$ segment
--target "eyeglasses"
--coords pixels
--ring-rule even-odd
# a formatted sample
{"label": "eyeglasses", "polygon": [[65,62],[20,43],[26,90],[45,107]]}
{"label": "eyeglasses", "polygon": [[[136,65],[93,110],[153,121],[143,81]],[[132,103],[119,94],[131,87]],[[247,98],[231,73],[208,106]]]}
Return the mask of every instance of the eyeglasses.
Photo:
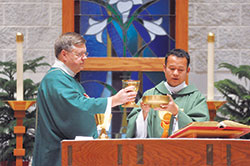
{"label": "eyeglasses", "polygon": [[79,53],[69,52],[71,53],[79,58],[87,58],[87,57],[89,53],[87,52],[83,53]]}

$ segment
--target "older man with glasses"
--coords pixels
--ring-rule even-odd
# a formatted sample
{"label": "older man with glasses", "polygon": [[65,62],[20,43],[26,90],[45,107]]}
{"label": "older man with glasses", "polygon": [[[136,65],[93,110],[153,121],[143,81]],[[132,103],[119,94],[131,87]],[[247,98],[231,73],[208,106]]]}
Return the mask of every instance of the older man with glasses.
{"label": "older man with glasses", "polygon": [[56,41],[54,46],[56,59],[55,63],[45,76],[42,81],[38,90],[37,104],[38,108],[38,125],[36,131],[35,146],[33,156],[33,166],[61,166],[61,147],[60,142],[64,139],[73,139],[77,136],[88,136],[96,138],[97,136],[97,130],[94,115],[98,113],[111,112],[111,107],[117,106],[130,101],[135,101],[136,93],[132,91],[133,87],[132,86],[122,89],[114,96],[107,98],[92,98],[87,96],[85,91],[81,84],[73,78],[74,76],[84,68],[84,62],[87,58],[88,55],[85,43],[86,43],[85,39],[80,35],[74,32],[70,32],[61,35]]}

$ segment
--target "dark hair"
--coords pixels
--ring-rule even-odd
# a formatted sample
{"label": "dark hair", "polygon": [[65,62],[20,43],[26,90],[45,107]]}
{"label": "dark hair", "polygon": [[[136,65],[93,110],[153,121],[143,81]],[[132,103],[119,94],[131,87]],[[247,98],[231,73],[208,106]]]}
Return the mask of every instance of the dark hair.
{"label": "dark hair", "polygon": [[87,43],[86,42],[86,41],[80,34],[73,32],[69,32],[65,33],[59,36],[59,37],[56,41],[54,45],[55,55],[57,57],[58,57],[62,50],[71,51],[74,45],[83,44]]}
{"label": "dark hair", "polygon": [[185,50],[181,49],[173,49],[167,53],[165,57],[165,66],[167,64],[167,60],[170,55],[174,55],[175,56],[183,58],[181,57],[183,57],[187,59],[187,67],[189,67],[190,61],[190,56],[189,55]]}

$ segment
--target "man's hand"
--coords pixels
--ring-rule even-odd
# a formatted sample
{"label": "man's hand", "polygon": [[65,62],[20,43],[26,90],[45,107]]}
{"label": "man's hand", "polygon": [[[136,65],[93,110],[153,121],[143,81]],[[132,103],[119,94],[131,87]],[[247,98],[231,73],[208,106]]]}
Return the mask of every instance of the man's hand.
{"label": "man's hand", "polygon": [[140,105],[143,112],[142,111],[144,119],[145,120],[146,119],[148,114],[150,110],[150,105],[148,104],[146,104],[142,102],[141,103]]}
{"label": "man's hand", "polygon": [[125,88],[120,90],[118,93],[111,97],[112,99],[112,107],[114,107],[118,105],[124,104],[125,103],[134,101],[137,94],[138,93],[134,91],[135,87],[133,86],[129,86]]}
{"label": "man's hand", "polygon": [[85,93],[82,94],[87,98],[91,98]]}

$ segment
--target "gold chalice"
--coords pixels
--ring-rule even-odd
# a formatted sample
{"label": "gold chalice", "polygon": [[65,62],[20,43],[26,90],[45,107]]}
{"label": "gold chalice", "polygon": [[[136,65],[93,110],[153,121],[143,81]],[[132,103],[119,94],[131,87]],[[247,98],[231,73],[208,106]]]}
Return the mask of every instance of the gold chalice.
{"label": "gold chalice", "polygon": [[[133,86],[135,87],[134,90],[136,92],[138,92],[140,83],[140,80],[122,80],[122,87],[125,88],[129,86]],[[125,108],[134,107],[140,107],[137,105],[136,104],[133,100],[133,102],[129,102],[121,106]]]}
{"label": "gold chalice", "polygon": [[106,131],[106,127],[109,126],[110,126],[111,121],[112,117],[112,114],[111,114],[107,117],[105,117],[105,114],[95,114],[95,119],[97,127],[97,128],[101,129],[100,133],[98,138],[101,139],[107,139],[109,138]]}

